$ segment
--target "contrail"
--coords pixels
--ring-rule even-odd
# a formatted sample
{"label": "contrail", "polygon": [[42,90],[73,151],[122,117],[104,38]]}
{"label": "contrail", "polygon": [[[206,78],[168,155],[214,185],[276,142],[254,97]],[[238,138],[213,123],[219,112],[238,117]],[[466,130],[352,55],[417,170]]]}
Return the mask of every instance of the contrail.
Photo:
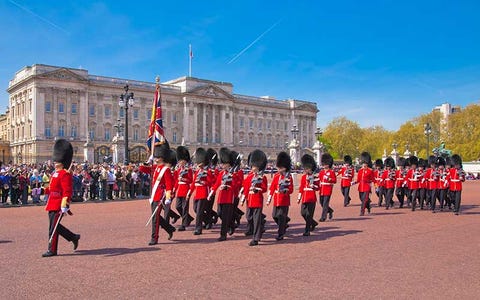
{"label": "contrail", "polygon": [[245,52],[257,42],[265,35],[274,28],[282,21],[280,19],[260,35],[252,42],[228,62],[227,64],[230,64],[236,60]]}
{"label": "contrail", "polygon": [[70,33],[61,27],[43,17],[35,13],[27,8],[12,0],[7,0],[11,3],[23,10],[38,18],[43,21],[61,31],[69,35]]}

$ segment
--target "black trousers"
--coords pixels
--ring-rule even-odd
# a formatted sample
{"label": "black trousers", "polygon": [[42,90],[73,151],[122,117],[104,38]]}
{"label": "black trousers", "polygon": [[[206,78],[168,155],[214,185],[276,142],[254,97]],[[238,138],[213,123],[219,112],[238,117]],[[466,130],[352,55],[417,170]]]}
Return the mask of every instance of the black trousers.
{"label": "black trousers", "polygon": [[370,192],[359,192],[359,197],[362,203],[361,206],[361,212],[362,216],[365,212],[365,209],[367,209],[369,213],[371,208],[370,205],[370,201],[371,203],[369,196]]}
{"label": "black trousers", "polygon": [[376,192],[376,193],[378,197],[378,206],[381,206],[383,202],[384,194],[385,193],[384,188],[383,186],[378,186]]}
{"label": "black trousers", "polygon": [[325,196],[320,196],[319,201],[322,207],[322,212],[320,220],[325,220],[327,216],[327,213],[333,213],[334,211],[329,205],[330,200],[331,196],[329,195]]}
{"label": "black trousers", "polygon": [[189,200],[188,200],[184,197],[178,197],[176,203],[176,209],[182,219],[182,226],[187,227],[193,219],[193,217],[189,215]]}
{"label": "black trousers", "polygon": [[220,218],[222,222],[221,225],[220,236],[222,237],[226,237],[227,233],[230,228],[233,228],[233,219],[234,205],[232,204],[219,204],[218,207],[218,213]]}
{"label": "black trousers", "polygon": [[195,226],[195,232],[202,232],[203,224],[202,224],[205,218],[205,207],[207,203],[207,199],[200,199],[198,200],[194,200],[194,209],[196,213]]}
{"label": "black trousers", "polygon": [[418,194],[419,194],[419,190],[417,189],[411,189],[413,190],[409,190],[409,198],[411,202],[411,205],[412,211],[415,211],[416,206],[417,202]]}
{"label": "black trousers", "polygon": [[[168,233],[174,232],[175,228],[166,221],[161,215],[161,211],[162,207],[159,207],[152,219],[152,230],[151,239],[154,241],[158,241],[159,235],[159,226],[163,229]],[[159,202],[153,202],[151,203],[151,207],[152,215],[155,210],[159,204]]]}
{"label": "black trousers", "polygon": [[235,222],[239,225],[240,223],[241,218],[245,213],[238,207],[239,205],[240,198],[238,197],[234,197],[234,209],[233,218]]}
{"label": "black trousers", "polygon": [[404,204],[405,192],[405,188],[403,187],[396,187],[395,192],[395,194],[400,204],[400,208],[402,208]]}
{"label": "black trousers", "polygon": [[418,190],[418,197],[420,208],[423,209],[425,204],[426,196],[426,190],[425,188],[421,188],[419,189]]}
{"label": "black trousers", "polygon": [[[58,237],[59,235],[66,239],[66,240],[70,242],[74,240],[76,236],[71,231],[61,224],[59,223],[51,241],[48,246],[48,250],[53,253],[57,254],[58,242]],[[49,222],[49,239],[51,237],[56,224],[61,215],[61,211],[50,211],[48,212]]]}
{"label": "black trousers", "polygon": [[164,217],[166,221],[170,224],[170,219],[178,219],[181,217],[176,213],[175,213],[171,207],[171,204],[167,205],[165,203],[165,199],[163,202],[165,204],[164,206]]}
{"label": "black trousers", "polygon": [[439,197],[439,190],[435,189],[431,190],[429,190],[430,205],[432,211],[434,211],[436,206],[437,199],[440,200]]}
{"label": "black trousers", "polygon": [[281,236],[285,234],[286,230],[287,221],[289,208],[288,206],[275,206],[274,208],[273,206],[272,216],[274,220],[278,226],[278,235]]}
{"label": "black trousers", "polygon": [[2,188],[2,203],[6,203],[9,193],[9,190],[11,189],[7,188],[8,189]]}
{"label": "black trousers", "polygon": [[258,207],[260,208],[247,208],[246,214],[247,222],[247,232],[249,233],[253,233],[253,240],[258,242],[261,239],[263,230],[262,217],[262,213],[263,207]]}
{"label": "black trousers", "polygon": [[392,204],[393,200],[394,188],[388,188],[390,189],[385,189],[385,202],[387,210],[390,206],[394,206]]}
{"label": "black trousers", "polygon": [[461,191],[451,191],[452,201],[453,202],[454,200],[454,212],[459,212],[461,203]]}
{"label": "black trousers", "polygon": [[315,220],[314,222],[314,215],[316,204],[316,202],[309,202],[307,203],[302,203],[301,208],[301,214],[305,221],[306,222],[305,227],[305,232],[310,232],[310,231],[312,227],[316,222]]}
{"label": "black trousers", "polygon": [[214,223],[214,219],[217,219],[218,217],[218,213],[213,210],[213,206],[215,201],[215,195],[211,195],[213,196],[206,202],[205,207],[205,217],[204,221],[205,225]]}
{"label": "black trousers", "polygon": [[343,196],[344,196],[344,206],[346,206],[350,203],[351,199],[349,195],[350,191],[350,186],[346,186],[348,187],[341,187],[341,191]]}

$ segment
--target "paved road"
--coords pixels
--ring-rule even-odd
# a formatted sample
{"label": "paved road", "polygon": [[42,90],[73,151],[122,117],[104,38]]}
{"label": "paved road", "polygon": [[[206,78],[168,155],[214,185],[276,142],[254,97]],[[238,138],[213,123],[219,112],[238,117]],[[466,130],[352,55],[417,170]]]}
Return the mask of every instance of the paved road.
{"label": "paved road", "polygon": [[[353,206],[343,208],[338,185],[331,204],[335,210],[334,219],[321,224],[311,237],[302,237],[303,221],[296,203],[292,205],[290,213],[292,219],[287,238],[280,242],[275,241],[276,230],[271,220],[271,207],[266,208],[268,219],[267,231],[258,247],[248,247],[249,239],[243,236],[244,225],[226,242],[216,242],[219,232],[218,226],[200,236],[193,236],[191,228],[184,232],[176,232],[171,242],[162,234],[159,246],[147,247],[150,231],[144,225],[150,213],[146,200],[99,203],[81,203],[72,205],[74,216],[64,218],[63,224],[82,235],[79,250],[72,252],[72,245],[64,240],[59,241],[59,257],[41,258],[46,248],[48,237],[48,219],[43,207],[36,206],[0,209],[0,250],[2,287],[0,291],[0,299],[59,299],[67,296],[86,299],[179,298],[191,299],[304,298],[308,297],[340,299],[350,298],[365,299],[410,299],[414,298],[461,299],[480,299],[480,208],[477,197],[480,193],[480,182],[468,182],[464,185],[462,214],[458,217],[449,212],[432,214],[428,211],[411,211],[407,209],[384,210],[375,206],[371,215],[359,217],[359,205],[357,193],[353,192]],[[316,219],[321,215],[317,206]]]}

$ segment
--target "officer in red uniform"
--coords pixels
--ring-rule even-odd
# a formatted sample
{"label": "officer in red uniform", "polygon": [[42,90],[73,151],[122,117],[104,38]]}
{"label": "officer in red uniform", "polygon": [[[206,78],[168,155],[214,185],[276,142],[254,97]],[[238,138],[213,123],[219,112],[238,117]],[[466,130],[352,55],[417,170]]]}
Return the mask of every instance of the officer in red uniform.
{"label": "officer in red uniform", "polygon": [[249,243],[249,246],[256,246],[262,237],[263,229],[262,217],[263,203],[263,195],[267,190],[267,180],[264,173],[267,163],[267,158],[264,152],[257,149],[250,153],[248,157],[248,164],[251,168],[251,172],[246,177],[243,182],[243,188],[244,198],[240,201],[243,203],[247,199],[247,210],[246,214],[247,222],[247,230],[244,234],[247,236],[253,235],[252,239]]}
{"label": "officer in red uniform", "polygon": [[384,188],[383,181],[381,177],[381,176],[383,172],[383,163],[382,159],[376,159],[375,162],[374,166],[375,164],[374,174],[375,180],[374,182],[375,192],[378,198],[378,206],[382,206],[384,194]]}
{"label": "officer in red uniform", "polygon": [[340,171],[341,181],[341,190],[342,194],[344,197],[344,207],[348,206],[350,203],[351,199],[349,195],[350,191],[350,186],[351,188],[353,177],[354,179],[355,170],[352,163],[352,159],[350,155],[346,155],[345,157],[344,155],[344,164],[341,169]]}
{"label": "officer in red uniform", "polygon": [[426,169],[424,176],[424,180],[426,184],[426,195],[427,203],[430,205],[430,209],[434,212],[435,207],[438,196],[438,186],[439,176],[436,165],[436,157],[432,155],[428,157],[428,162],[429,168]]}
{"label": "officer in red uniform", "polygon": [[357,179],[358,185],[359,197],[362,203],[360,216],[363,216],[366,208],[369,214],[371,211],[370,202],[371,185],[375,178],[373,171],[371,168],[372,164],[370,154],[367,152],[363,152],[360,157],[360,161],[362,165],[361,169],[357,172]]}
{"label": "officer in red uniform", "polygon": [[234,211],[233,218],[235,223],[235,227],[238,227],[240,224],[241,218],[245,213],[238,207],[240,202],[240,194],[242,194],[241,190],[243,186],[244,174],[242,169],[241,168],[241,157],[238,152],[234,151],[232,151],[233,157],[235,157],[235,163],[234,163],[237,167],[234,172],[235,173],[235,177],[239,180],[239,184],[237,185],[237,189],[234,193]]}
{"label": "officer in red uniform", "polygon": [[[213,208],[215,200],[215,193],[210,188],[209,196],[206,203],[205,208],[205,215],[204,224],[205,222],[204,229],[211,229],[213,225],[217,223],[218,219],[218,214]],[[212,176],[211,181],[211,186],[215,182],[218,175],[219,175],[220,171],[219,167],[217,166],[219,158],[217,152],[211,148],[207,148],[207,154],[209,161],[208,167]]]}
{"label": "officer in red uniform", "polygon": [[320,203],[322,207],[322,214],[319,222],[325,222],[328,212],[329,219],[333,219],[333,209],[329,206],[331,195],[332,195],[333,187],[336,182],[336,178],[335,173],[332,169],[333,163],[333,157],[328,153],[324,153],[321,157],[321,161],[322,169],[319,173],[320,187],[319,191],[320,197]]}
{"label": "officer in red uniform", "polygon": [[74,234],[60,223],[61,219],[65,213],[72,214],[69,210],[69,205],[71,201],[72,193],[72,175],[69,171],[72,162],[73,154],[73,147],[66,139],[59,139],[54,143],[53,155],[52,159],[55,163],[55,171],[51,178],[50,184],[47,192],[49,196],[45,210],[48,211],[49,221],[49,239],[48,250],[41,256],[48,257],[57,255],[58,239],[59,234],[68,241],[73,243],[73,249],[76,250],[78,246],[78,242],[80,238],[80,234]]}
{"label": "officer in red uniform", "polygon": [[[170,149],[168,157],[166,161],[165,162],[166,166],[170,169],[172,173],[173,185],[171,196],[171,199],[174,199],[176,182],[176,178],[177,177],[173,176],[177,162],[177,155],[175,150],[171,149]],[[170,224],[170,219],[173,219],[173,224],[177,223],[176,222],[180,217],[171,207],[171,200],[167,206],[166,201],[166,199],[163,200],[164,210],[164,217],[166,221]]]}
{"label": "officer in red uniform", "polygon": [[152,215],[152,228],[151,239],[148,245],[152,246],[158,244],[159,232],[159,227],[162,227],[168,234],[168,241],[172,238],[175,228],[166,221],[161,215],[162,206],[162,200],[168,206],[171,202],[172,192],[174,185],[173,175],[170,168],[166,165],[166,161],[170,158],[171,152],[168,142],[155,145],[153,154],[154,160],[154,166],[140,166],[139,171],[144,173],[151,174],[151,195],[149,199]]}
{"label": "officer in red uniform", "polygon": [[208,167],[209,163],[209,160],[206,149],[200,147],[196,150],[195,155],[195,159],[197,166],[197,168],[194,174],[193,181],[190,187],[190,192],[187,198],[193,195],[194,203],[194,209],[196,213],[195,226],[194,235],[198,235],[202,234],[203,224],[205,217],[205,209],[210,187],[213,181],[213,177]]}
{"label": "officer in red uniform", "polygon": [[214,193],[218,190],[217,200],[219,216],[222,222],[221,227],[219,241],[226,241],[227,231],[230,235],[234,233],[233,213],[234,207],[234,201],[235,193],[238,189],[239,181],[235,174],[236,165],[235,164],[236,158],[232,152],[227,148],[221,148],[219,151],[219,157],[222,169],[218,175],[215,182],[212,187],[212,192]]}
{"label": "officer in red uniform", "polygon": [[182,219],[182,224],[178,227],[178,231],[185,231],[186,227],[188,227],[193,220],[193,217],[189,213],[189,202],[186,196],[189,192],[191,183],[193,182],[193,173],[191,169],[188,165],[190,162],[190,156],[189,152],[187,148],[183,146],[179,146],[176,150],[177,156],[177,167],[174,173],[175,183],[176,208]]}
{"label": "officer in red uniform", "polygon": [[454,154],[451,158],[452,164],[453,162],[454,167],[449,170],[448,178],[450,183],[449,186],[451,198],[452,202],[454,202],[454,211],[455,215],[458,215],[460,210],[461,200],[462,184],[465,180],[465,173],[462,167],[462,159],[458,154]]}
{"label": "officer in red uniform", "polygon": [[443,211],[445,202],[447,197],[448,197],[449,186],[448,175],[449,173],[445,167],[446,166],[446,162],[444,158],[442,157],[438,157],[436,162],[438,170],[439,181],[438,182],[438,196],[440,204],[440,211]]}
{"label": "officer in red uniform", "polygon": [[425,174],[427,167],[427,162],[424,158],[419,158],[417,171],[421,178],[419,182],[418,196],[420,208],[422,211],[424,208],[426,198],[426,194],[428,182],[425,178]]}
{"label": "officer in red uniform", "polygon": [[410,168],[407,173],[406,177],[407,181],[408,192],[409,198],[408,196],[409,201],[411,204],[412,211],[415,211],[418,195],[419,185],[422,175],[417,169],[418,163],[418,158],[415,156],[410,156],[408,160],[409,160]]}
{"label": "officer in red uniform", "polygon": [[290,173],[291,167],[291,157],[285,152],[278,153],[276,165],[279,171],[274,176],[271,183],[267,204],[268,206],[273,198],[273,206],[272,216],[278,227],[278,235],[276,238],[277,241],[283,240],[286,232],[288,214],[290,203],[290,196],[293,191],[293,180]]}
{"label": "officer in red uniform", "polygon": [[305,230],[302,236],[309,236],[311,231],[313,231],[318,224],[314,219],[314,215],[317,198],[316,192],[319,190],[319,185],[320,181],[317,174],[313,172],[317,169],[316,162],[312,156],[308,154],[302,155],[301,162],[305,173],[301,176],[298,192],[298,204],[301,200],[301,214],[305,221]]}
{"label": "officer in red uniform", "polygon": [[393,206],[393,196],[395,187],[396,177],[395,162],[393,158],[388,156],[385,160],[385,169],[382,173],[381,177],[384,184],[386,210],[388,210],[390,206]]}
{"label": "officer in red uniform", "polygon": [[403,208],[405,196],[406,194],[406,175],[407,171],[405,168],[406,163],[406,159],[403,157],[399,157],[398,160],[398,169],[396,172],[395,176],[396,180],[395,184],[396,188],[395,190],[395,194],[399,202],[400,203],[399,208]]}

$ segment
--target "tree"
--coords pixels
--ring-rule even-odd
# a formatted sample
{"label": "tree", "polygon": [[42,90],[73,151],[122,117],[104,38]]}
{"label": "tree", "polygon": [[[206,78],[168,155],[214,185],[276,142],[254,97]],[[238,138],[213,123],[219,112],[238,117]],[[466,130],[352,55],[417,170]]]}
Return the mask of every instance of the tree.
{"label": "tree", "polygon": [[372,159],[382,158],[384,151],[389,155],[390,154],[391,144],[393,133],[387,130],[381,126],[373,126],[368,128],[362,129],[363,132],[362,137],[363,137],[359,144],[359,148],[360,152],[366,151],[370,153]]}
{"label": "tree", "polygon": [[447,124],[446,137],[446,142],[447,148],[460,155],[464,161],[477,160],[480,156],[480,105],[472,104],[459,112],[449,116]]}
{"label": "tree", "polygon": [[331,154],[334,158],[339,159],[343,159],[344,155],[350,155],[353,157],[359,156],[359,150],[357,147],[363,137],[363,132],[358,123],[349,120],[343,116],[334,119],[327,126],[324,131],[323,136],[326,142],[330,145],[331,149]]}

